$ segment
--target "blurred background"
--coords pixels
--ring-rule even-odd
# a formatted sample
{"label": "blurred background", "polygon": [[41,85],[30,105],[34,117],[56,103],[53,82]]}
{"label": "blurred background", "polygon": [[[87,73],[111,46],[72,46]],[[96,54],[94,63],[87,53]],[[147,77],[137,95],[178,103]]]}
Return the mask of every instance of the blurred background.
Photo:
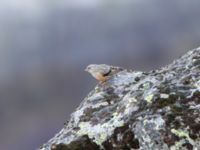
{"label": "blurred background", "polygon": [[61,0],[1,0],[0,3],[0,134],[0,150],[33,150],[39,147],[48,140],[63,127],[64,122],[69,119],[70,115],[97,82],[88,74],[83,70],[87,65],[93,63],[104,63],[144,71],[155,69],[167,64],[190,49],[197,48],[200,44],[200,0],[169,0],[165,1],[157,0]]}

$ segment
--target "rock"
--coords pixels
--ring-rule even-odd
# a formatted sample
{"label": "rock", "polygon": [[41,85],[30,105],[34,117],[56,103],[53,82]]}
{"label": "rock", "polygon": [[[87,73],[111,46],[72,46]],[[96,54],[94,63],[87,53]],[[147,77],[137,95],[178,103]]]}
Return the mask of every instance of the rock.
{"label": "rock", "polygon": [[146,150],[200,150],[200,62],[200,47],[189,52],[169,65],[161,69],[148,72],[132,71],[124,70],[118,73],[105,83],[97,85],[89,94],[71,116],[71,118],[61,131],[39,149],[42,150],[97,150],[103,149],[108,150],[136,150],[134,149]]}

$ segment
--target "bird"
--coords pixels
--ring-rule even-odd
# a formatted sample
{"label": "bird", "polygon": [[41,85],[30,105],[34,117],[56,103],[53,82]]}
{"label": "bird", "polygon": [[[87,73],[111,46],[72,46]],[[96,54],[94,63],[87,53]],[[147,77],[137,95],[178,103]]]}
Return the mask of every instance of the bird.
{"label": "bird", "polygon": [[103,83],[109,80],[111,77],[119,72],[124,70],[123,68],[119,67],[112,66],[104,64],[91,64],[87,66],[85,70],[86,71],[89,73],[96,79],[101,83]]}

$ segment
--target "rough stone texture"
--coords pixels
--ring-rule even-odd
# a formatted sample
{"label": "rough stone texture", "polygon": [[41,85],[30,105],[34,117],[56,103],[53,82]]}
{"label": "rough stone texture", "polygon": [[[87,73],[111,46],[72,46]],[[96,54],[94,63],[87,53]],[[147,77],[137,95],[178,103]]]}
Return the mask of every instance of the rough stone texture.
{"label": "rough stone texture", "polygon": [[40,148],[40,150],[97,150],[101,149],[112,150],[136,150],[134,149],[147,150],[200,150],[200,48],[190,51],[182,57],[178,59],[171,64],[161,69],[148,72],[130,71],[125,70],[118,73],[105,83],[97,85],[83,101],[71,116],[71,118],[61,131],[54,137]]}

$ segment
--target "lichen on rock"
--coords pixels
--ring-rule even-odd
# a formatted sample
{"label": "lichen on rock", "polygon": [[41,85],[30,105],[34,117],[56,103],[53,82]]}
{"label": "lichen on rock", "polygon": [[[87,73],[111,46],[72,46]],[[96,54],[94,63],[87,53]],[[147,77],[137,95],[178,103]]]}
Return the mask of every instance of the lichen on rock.
{"label": "lichen on rock", "polygon": [[102,84],[98,84],[89,94],[71,116],[69,121],[60,132],[40,148],[40,150],[81,150],[85,149],[90,150],[98,150],[102,149],[109,150],[132,150],[136,149],[145,150],[180,150],[200,150],[200,48],[198,48],[188,52],[183,56],[164,68],[157,70],[146,72],[123,70],[115,75],[109,80]]}

